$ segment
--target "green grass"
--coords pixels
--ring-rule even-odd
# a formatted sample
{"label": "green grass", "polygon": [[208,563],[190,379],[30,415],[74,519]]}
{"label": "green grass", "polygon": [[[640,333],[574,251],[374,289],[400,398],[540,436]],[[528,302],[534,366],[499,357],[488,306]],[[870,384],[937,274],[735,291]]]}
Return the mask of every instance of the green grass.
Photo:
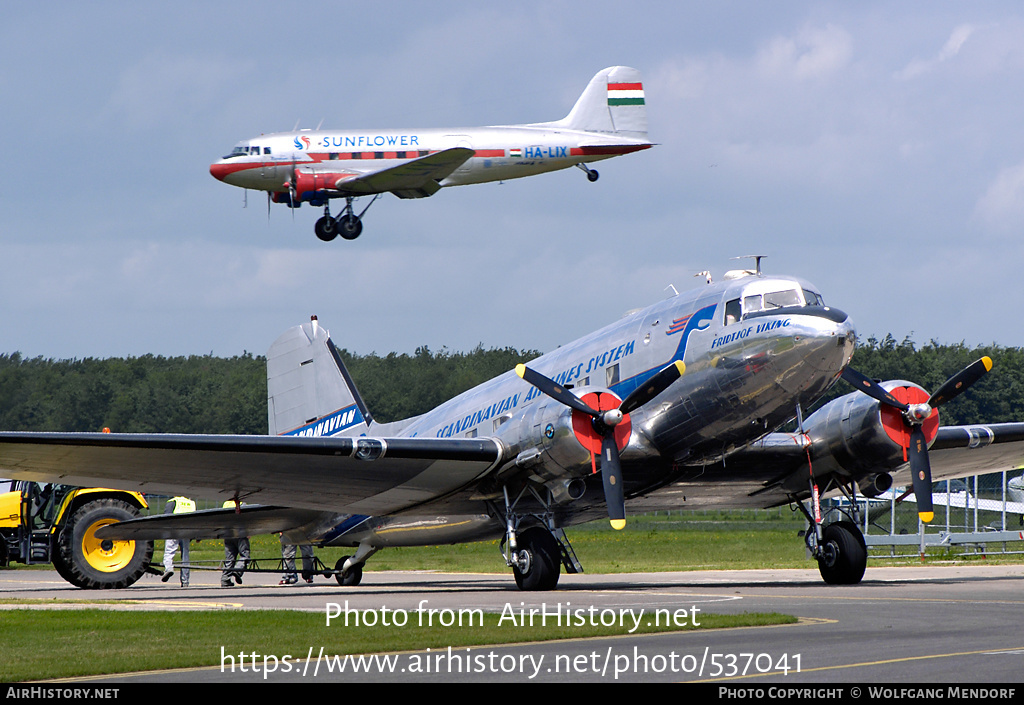
{"label": "green grass", "polygon": [[[815,567],[806,557],[803,540],[796,535],[804,526],[802,519],[787,508],[770,510],[681,512],[629,518],[626,530],[616,532],[603,520],[568,528],[566,532],[578,558],[587,573],[611,573],[716,569],[789,568]],[[495,540],[468,544],[384,549],[367,561],[365,571],[396,570],[433,570],[448,572],[509,573],[500,554],[499,542]],[[280,556],[279,540],[272,535],[252,538],[252,555],[259,559],[260,568],[275,568]],[[214,565],[224,557],[220,541],[203,541],[192,545],[191,561]],[[353,554],[354,548],[316,549],[317,557],[331,568],[341,557]],[[162,557],[162,544],[157,542],[156,561]]]}
{"label": "green grass", "polygon": [[[513,643],[623,634],[634,626],[630,619],[626,627],[570,626],[525,627],[511,624],[507,617],[502,624],[498,614],[483,615],[484,626],[467,627],[419,626],[415,610],[408,611],[406,626],[345,626],[340,619],[327,626],[324,614],[286,611],[207,612],[125,612],[90,610],[28,610],[4,612],[0,641],[0,683],[175,668],[220,666],[222,654],[240,662],[239,654],[257,654],[260,664],[264,655],[304,660],[312,646],[314,657],[322,646],[327,655],[375,653]],[[715,615],[700,613],[700,629],[796,623],[795,617],[776,614]],[[634,634],[676,630],[681,628],[647,626],[646,620]]]}

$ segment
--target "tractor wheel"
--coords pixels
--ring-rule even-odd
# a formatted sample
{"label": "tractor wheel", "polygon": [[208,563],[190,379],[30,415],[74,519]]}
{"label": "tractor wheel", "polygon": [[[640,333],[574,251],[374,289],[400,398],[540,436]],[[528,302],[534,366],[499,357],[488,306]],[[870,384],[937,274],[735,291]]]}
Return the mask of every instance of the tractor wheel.
{"label": "tractor wheel", "polygon": [[132,504],[116,499],[104,498],[88,502],[76,509],[60,533],[53,559],[57,572],[75,586],[88,589],[120,589],[132,585],[145,573],[153,555],[153,542],[98,539],[95,535],[96,531],[105,526],[136,517],[139,512]]}

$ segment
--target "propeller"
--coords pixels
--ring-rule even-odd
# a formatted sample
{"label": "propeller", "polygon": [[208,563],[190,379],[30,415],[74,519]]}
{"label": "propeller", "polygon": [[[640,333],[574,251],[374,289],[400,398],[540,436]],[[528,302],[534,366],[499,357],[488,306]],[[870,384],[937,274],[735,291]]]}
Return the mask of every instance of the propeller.
{"label": "propeller", "polygon": [[925,402],[911,403],[902,401],[865,375],[849,367],[844,369],[841,376],[846,381],[886,406],[897,410],[905,431],[909,431],[908,444],[906,451],[912,474],[914,494],[917,500],[919,517],[923,523],[929,523],[934,517],[931,489],[931,475],[927,439],[923,430],[924,424],[940,406],[960,395],[992,368],[992,360],[986,356],[976,361],[948,379]]}
{"label": "propeller", "polygon": [[[596,409],[561,385],[521,363],[515,367],[517,375],[546,395],[569,407],[582,416],[573,415],[573,426],[579,440],[592,452],[599,450],[601,458],[601,469],[605,499],[612,527],[618,530],[625,527],[625,514],[620,455],[620,445],[624,446],[628,441],[630,429],[628,414],[651,400],[663,392],[685,372],[685,365],[678,360],[655,374],[643,385],[637,388],[621,401],[611,392],[596,392],[592,394],[599,408]],[[593,432],[600,440],[599,448],[593,441],[588,431]]]}

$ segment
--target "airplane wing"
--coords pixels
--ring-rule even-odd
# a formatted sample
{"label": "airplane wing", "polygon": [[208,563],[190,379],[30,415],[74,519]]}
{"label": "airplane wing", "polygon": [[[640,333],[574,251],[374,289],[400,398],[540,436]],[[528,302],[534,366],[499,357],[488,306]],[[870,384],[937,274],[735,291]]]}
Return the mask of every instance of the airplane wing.
{"label": "airplane wing", "polygon": [[[1024,464],[1024,422],[986,424],[940,427],[929,451],[932,481],[1018,469]],[[798,434],[772,433],[727,457],[725,467],[730,474],[741,475],[747,472],[773,476],[754,493],[770,494],[774,491],[805,492],[807,488],[808,444]],[[909,465],[905,464],[892,473],[894,484],[911,484]]]}
{"label": "airplane wing", "polygon": [[239,511],[232,509],[214,509],[181,514],[156,515],[129,520],[105,526],[97,530],[96,537],[100,539],[133,540],[149,540],[162,539],[171,536],[181,539],[208,538],[238,538],[251,535],[284,532],[309,524],[313,524],[326,517],[337,517],[336,513],[294,508],[257,506],[242,506]]}
{"label": "airplane wing", "polygon": [[1,432],[0,437],[0,477],[55,482],[78,486],[97,486],[224,501],[233,497],[258,504],[368,515],[385,515],[415,507],[470,485],[499,466],[506,451],[494,438],[471,439],[188,435]]}
{"label": "airplane wing", "polygon": [[387,192],[391,192],[403,198],[414,198],[430,196],[440,189],[439,182],[448,176],[475,154],[473,149],[457,147],[444,150],[404,162],[398,165],[379,170],[344,176],[335,182],[335,188],[346,195],[367,195]]}

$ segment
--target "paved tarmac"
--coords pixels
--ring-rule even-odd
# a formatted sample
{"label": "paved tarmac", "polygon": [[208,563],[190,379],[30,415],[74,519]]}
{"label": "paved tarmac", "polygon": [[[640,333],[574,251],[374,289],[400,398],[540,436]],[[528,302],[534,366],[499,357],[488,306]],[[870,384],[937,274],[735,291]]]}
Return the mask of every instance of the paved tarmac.
{"label": "paved tarmac", "polygon": [[0,599],[119,600],[105,608],[125,610],[198,610],[292,609],[324,613],[331,609],[368,610],[386,609],[413,622],[419,619],[453,620],[461,610],[479,609],[509,615],[572,615],[575,620],[631,619],[643,608],[691,620],[707,613],[782,612],[800,617],[799,625],[575,640],[501,647],[445,648],[344,662],[320,652],[318,643],[285,664],[282,654],[261,654],[256,666],[236,660],[234,666],[102,677],[101,682],[400,682],[404,681],[479,682],[644,682],[717,681],[745,687],[795,686],[801,684],[1012,684],[1024,682],[1024,566],[993,566],[978,563],[959,566],[870,567],[860,586],[825,586],[816,570],[709,571],[604,575],[562,575],[557,591],[542,593],[518,592],[510,575],[450,574],[423,572],[366,572],[360,587],[344,587],[319,575],[311,585],[279,586],[274,574],[246,574],[244,586],[220,588],[218,572],[194,572],[189,589],[148,576],[126,590],[90,592],[75,589],[50,570],[0,570]]}

